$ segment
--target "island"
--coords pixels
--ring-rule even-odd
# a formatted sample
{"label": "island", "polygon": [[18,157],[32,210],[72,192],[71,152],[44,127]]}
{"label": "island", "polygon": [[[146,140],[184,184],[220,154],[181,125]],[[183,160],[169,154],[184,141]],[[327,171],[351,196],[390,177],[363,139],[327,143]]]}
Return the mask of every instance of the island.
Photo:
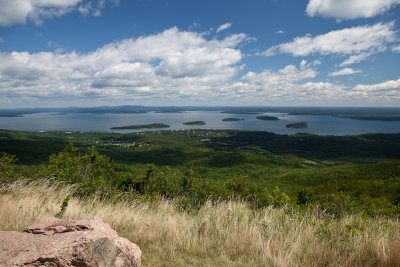
{"label": "island", "polygon": [[153,123],[155,124],[138,125],[120,126],[115,127],[111,127],[110,129],[115,130],[122,130],[139,129],[144,129],[161,128],[168,128],[171,126],[166,124],[160,123]]}
{"label": "island", "polygon": [[257,115],[262,114],[262,112],[258,112],[246,111],[222,111],[221,113],[233,114],[237,114],[252,115]]}
{"label": "island", "polygon": [[204,125],[207,123],[203,121],[193,121],[191,122],[186,122],[182,124],[184,125]]}
{"label": "island", "polygon": [[244,119],[234,118],[226,118],[222,119],[222,121],[244,121]]}
{"label": "island", "polygon": [[287,124],[286,127],[289,128],[304,128],[302,129],[308,128],[308,124],[305,122],[297,122],[295,123]]}
{"label": "island", "polygon": [[257,116],[256,118],[260,120],[279,120],[279,118],[271,116],[263,115],[261,116]]}

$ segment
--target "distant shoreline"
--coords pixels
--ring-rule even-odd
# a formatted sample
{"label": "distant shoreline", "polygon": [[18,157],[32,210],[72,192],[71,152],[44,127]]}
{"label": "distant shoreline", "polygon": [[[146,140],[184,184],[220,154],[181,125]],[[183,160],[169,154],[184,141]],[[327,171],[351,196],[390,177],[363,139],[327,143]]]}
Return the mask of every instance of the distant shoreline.
{"label": "distant shoreline", "polygon": [[120,126],[112,127],[109,129],[116,130],[121,130],[138,129],[136,130],[145,129],[162,128],[169,128],[170,126],[171,125],[160,123],[156,123],[154,124],[138,125]]}
{"label": "distant shoreline", "polygon": [[102,107],[74,107],[52,108],[18,108],[0,109],[0,117],[19,117],[39,113],[54,113],[60,115],[65,115],[69,113],[104,114],[138,114],[151,112],[160,113],[180,113],[194,111],[217,111],[222,113],[231,114],[258,115],[265,113],[283,113],[291,115],[312,115],[329,116],[359,120],[390,121],[400,121],[400,107],[348,107],[253,107],[223,106],[218,107],[198,106],[156,106],[152,107],[142,106],[104,106]]}

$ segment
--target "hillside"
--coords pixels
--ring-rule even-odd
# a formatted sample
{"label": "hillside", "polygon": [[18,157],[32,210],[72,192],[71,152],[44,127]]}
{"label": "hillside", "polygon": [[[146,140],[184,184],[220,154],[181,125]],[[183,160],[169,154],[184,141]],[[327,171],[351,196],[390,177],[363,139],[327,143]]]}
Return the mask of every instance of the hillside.
{"label": "hillside", "polygon": [[[400,262],[399,250],[400,246],[400,225],[398,220],[383,217],[369,218],[359,215],[350,215],[338,219],[334,219],[312,208],[302,212],[290,209],[269,207],[254,211],[243,201],[214,202],[208,201],[195,214],[177,210],[177,201],[147,201],[139,199],[132,201],[102,201],[94,196],[82,200],[76,197],[72,197],[63,217],[70,219],[80,219],[96,216],[101,218],[121,235],[138,244],[142,251],[142,266],[269,266],[398,266]],[[74,188],[40,180],[32,183],[21,181],[1,187],[0,202],[0,213],[4,215],[0,217],[0,230],[22,230],[37,219],[57,214],[66,195],[75,195]]]}
{"label": "hillside", "polygon": [[167,266],[186,265],[208,265],[261,266],[267,264],[282,266],[306,265],[355,266],[393,265],[400,262],[398,254],[400,226],[398,221],[400,210],[400,134],[372,134],[357,136],[320,136],[305,134],[287,136],[263,132],[208,130],[157,131],[125,134],[109,133],[45,132],[38,133],[0,130],[0,212],[7,215],[0,218],[0,229],[5,230],[20,230],[38,218],[59,213],[61,204],[68,194],[72,197],[63,217],[75,219],[99,216],[124,236],[138,244],[143,251],[144,266],[156,266],[162,262],[168,262]]}
{"label": "hillside", "polygon": [[[106,194],[116,194],[134,189],[140,194],[151,195],[157,194],[168,198],[185,197],[189,209],[196,208],[209,199],[220,200],[229,200],[232,196],[245,199],[253,206],[266,206],[276,202],[281,205],[279,197],[282,193],[290,199],[286,202],[296,205],[318,205],[336,215],[345,212],[360,212],[372,216],[376,214],[394,216],[399,215],[400,169],[400,134],[374,134],[355,136],[278,135],[264,132],[195,130],[144,132],[125,134],[108,133],[46,132],[42,133],[20,132],[1,130],[0,135],[0,151],[16,156],[18,160],[13,170],[14,174],[2,178],[3,181],[12,181],[21,176],[28,177],[42,175],[66,182],[79,184],[86,195],[102,188]],[[94,180],[82,179],[81,175],[93,176],[102,174],[102,178]],[[97,161],[88,164],[85,160],[94,156]],[[342,211],[338,209],[343,201],[347,203]],[[77,162],[81,162],[82,170],[76,170]],[[83,172],[89,168],[93,173]],[[71,142],[72,147],[64,148]],[[73,165],[76,171],[70,172]]]}

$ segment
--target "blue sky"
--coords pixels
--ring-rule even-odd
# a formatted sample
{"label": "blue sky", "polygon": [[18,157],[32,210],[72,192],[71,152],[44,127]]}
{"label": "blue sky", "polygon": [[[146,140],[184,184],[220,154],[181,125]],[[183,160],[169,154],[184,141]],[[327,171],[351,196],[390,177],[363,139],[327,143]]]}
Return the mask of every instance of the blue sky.
{"label": "blue sky", "polygon": [[400,0],[217,0],[177,0],[173,1],[149,0],[0,0],[0,108],[85,106],[114,105],[230,105],[282,106],[400,106]]}

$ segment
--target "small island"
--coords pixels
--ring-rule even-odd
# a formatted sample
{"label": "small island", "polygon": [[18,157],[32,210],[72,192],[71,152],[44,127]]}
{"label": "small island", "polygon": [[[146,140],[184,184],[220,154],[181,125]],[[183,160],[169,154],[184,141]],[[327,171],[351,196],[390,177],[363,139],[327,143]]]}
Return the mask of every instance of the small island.
{"label": "small island", "polygon": [[308,124],[305,122],[297,122],[295,123],[287,124],[286,127],[289,128],[304,128],[302,129],[308,128]]}
{"label": "small island", "polygon": [[226,118],[222,119],[222,121],[244,121],[244,119],[234,118]]}
{"label": "small island", "polygon": [[184,125],[204,125],[207,123],[203,121],[193,121],[191,122],[186,122],[182,124]]}
{"label": "small island", "polygon": [[140,129],[145,129],[162,128],[168,128],[171,126],[166,124],[160,123],[153,123],[155,124],[138,125],[120,126],[116,127],[112,127],[109,129],[116,130],[123,130]]}
{"label": "small island", "polygon": [[257,116],[256,118],[260,120],[279,120],[279,118],[271,116],[263,115],[261,116]]}
{"label": "small island", "polygon": [[258,112],[244,111],[222,111],[221,113],[233,114],[237,114],[252,115],[257,115],[262,114],[262,112]]}

